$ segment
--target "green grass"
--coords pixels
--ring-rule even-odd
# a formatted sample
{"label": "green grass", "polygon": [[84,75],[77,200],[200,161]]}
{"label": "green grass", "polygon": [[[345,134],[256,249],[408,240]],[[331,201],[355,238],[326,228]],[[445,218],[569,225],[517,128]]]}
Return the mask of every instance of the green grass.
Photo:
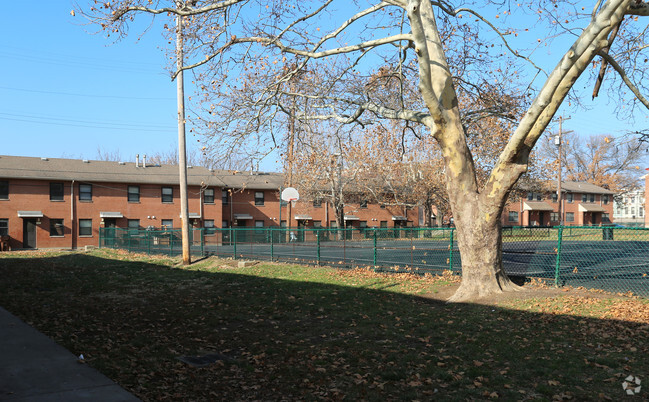
{"label": "green grass", "polygon": [[[622,380],[629,375],[642,377],[649,371],[647,303],[643,300],[594,299],[570,296],[509,302],[505,305],[447,304],[425,296],[442,290],[454,279],[377,274],[361,270],[348,271],[266,263],[239,269],[232,261],[208,259],[184,269],[175,258],[137,256],[123,252],[99,250],[91,253],[5,253],[0,258],[0,304],[77,354],[83,353],[89,363],[143,400],[318,400],[480,400],[498,397],[507,400],[550,400],[564,395],[580,400],[623,399]],[[203,368],[194,368],[176,359],[182,355],[198,356],[217,352],[229,358]]]}

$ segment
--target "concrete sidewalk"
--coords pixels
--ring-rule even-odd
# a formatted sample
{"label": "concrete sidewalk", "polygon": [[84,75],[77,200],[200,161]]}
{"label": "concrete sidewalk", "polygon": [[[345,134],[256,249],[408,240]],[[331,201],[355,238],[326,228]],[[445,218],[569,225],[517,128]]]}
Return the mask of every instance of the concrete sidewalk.
{"label": "concrete sidewalk", "polygon": [[76,356],[4,309],[0,306],[0,401],[138,401],[139,399],[129,393],[99,372],[85,364],[79,364]]}

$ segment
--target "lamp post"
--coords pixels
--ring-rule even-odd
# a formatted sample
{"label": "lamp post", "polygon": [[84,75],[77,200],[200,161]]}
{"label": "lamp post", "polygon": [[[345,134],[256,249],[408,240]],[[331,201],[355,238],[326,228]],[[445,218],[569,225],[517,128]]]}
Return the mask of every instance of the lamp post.
{"label": "lamp post", "polygon": [[[563,226],[562,201],[562,190],[561,186],[562,178],[562,163],[561,140],[562,142],[561,133],[561,128],[558,135],[556,135],[554,140],[556,145],[558,149],[558,161],[559,159],[558,168],[558,172],[557,195],[558,207],[559,221],[559,226]],[[560,128],[561,124],[560,122]]]}
{"label": "lamp post", "polygon": [[[564,119],[562,115],[559,119],[559,130],[558,134],[554,137],[554,142],[558,149],[558,172],[557,195],[558,207],[559,221],[559,225],[563,226],[564,221],[563,217],[562,198],[562,135],[564,134],[562,130],[562,123]],[[568,120],[571,118],[569,117],[564,120]],[[565,133],[569,133],[573,131],[569,131]]]}

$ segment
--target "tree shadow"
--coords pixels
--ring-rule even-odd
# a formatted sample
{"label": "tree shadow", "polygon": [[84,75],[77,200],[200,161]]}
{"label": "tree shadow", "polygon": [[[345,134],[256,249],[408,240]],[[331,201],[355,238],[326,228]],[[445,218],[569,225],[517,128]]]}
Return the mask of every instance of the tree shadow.
{"label": "tree shadow", "polygon": [[[622,381],[629,375],[641,375],[648,370],[648,325],[620,320],[596,319],[556,313],[578,307],[569,299],[548,306],[549,314],[474,304],[453,304],[385,290],[395,287],[369,278],[367,287],[352,276],[337,277],[322,269],[260,264],[234,273],[225,268],[188,270],[132,260],[128,254],[107,255],[72,254],[38,258],[0,258],[0,304],[76,354],[84,354],[89,363],[142,399],[334,399],[402,400],[411,399],[479,399],[501,397],[508,399],[549,399],[562,395],[580,399],[623,398]],[[209,354],[224,357],[200,368],[181,362],[178,357],[205,357]]]}

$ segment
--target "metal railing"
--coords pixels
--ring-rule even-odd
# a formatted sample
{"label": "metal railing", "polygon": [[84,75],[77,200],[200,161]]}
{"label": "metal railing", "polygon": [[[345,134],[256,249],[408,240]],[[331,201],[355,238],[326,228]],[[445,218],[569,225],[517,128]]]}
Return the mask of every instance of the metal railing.
{"label": "metal railing", "polygon": [[[381,272],[407,272],[421,274],[437,274],[447,270],[461,274],[461,256],[456,243],[453,228],[365,228],[357,229],[313,228],[308,229],[266,228],[192,229],[190,235],[191,253],[195,256],[212,255],[237,259],[244,258],[341,267],[370,267]],[[503,266],[508,275],[523,278],[540,278],[560,286],[569,285],[649,296],[649,229],[610,227],[567,227],[521,227],[503,228]],[[118,248],[140,253],[178,255],[182,254],[180,229],[162,230],[145,230],[102,228],[100,232],[100,247]]]}

